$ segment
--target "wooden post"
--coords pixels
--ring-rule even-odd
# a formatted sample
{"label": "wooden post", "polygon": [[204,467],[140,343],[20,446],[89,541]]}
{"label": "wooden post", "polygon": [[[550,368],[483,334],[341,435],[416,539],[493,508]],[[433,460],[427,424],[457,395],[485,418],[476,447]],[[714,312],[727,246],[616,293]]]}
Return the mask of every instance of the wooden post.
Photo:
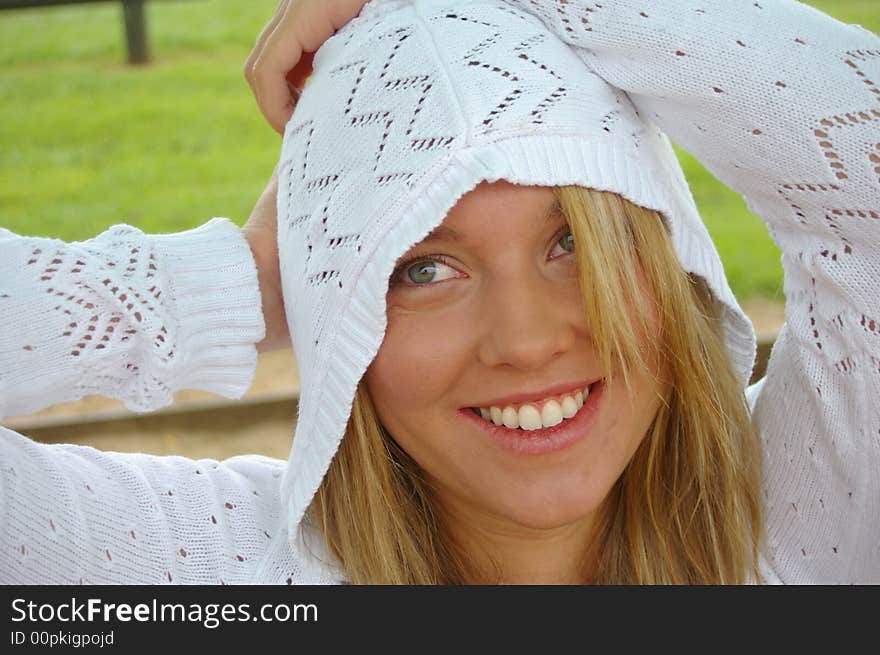
{"label": "wooden post", "polygon": [[122,0],[125,27],[128,50],[128,62],[135,65],[148,63],[150,58],[147,34],[147,28],[144,7],[144,0]]}

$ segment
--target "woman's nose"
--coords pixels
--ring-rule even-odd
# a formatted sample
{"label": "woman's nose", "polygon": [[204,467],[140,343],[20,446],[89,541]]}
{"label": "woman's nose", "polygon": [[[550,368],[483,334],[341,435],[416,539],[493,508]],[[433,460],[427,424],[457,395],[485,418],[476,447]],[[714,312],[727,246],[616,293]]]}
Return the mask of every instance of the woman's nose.
{"label": "woman's nose", "polygon": [[523,370],[538,370],[559,355],[571,349],[575,342],[577,333],[576,319],[583,314],[576,287],[560,288],[560,282],[548,280],[538,274],[492,285],[482,305],[484,317],[478,357],[487,366],[508,366]]}

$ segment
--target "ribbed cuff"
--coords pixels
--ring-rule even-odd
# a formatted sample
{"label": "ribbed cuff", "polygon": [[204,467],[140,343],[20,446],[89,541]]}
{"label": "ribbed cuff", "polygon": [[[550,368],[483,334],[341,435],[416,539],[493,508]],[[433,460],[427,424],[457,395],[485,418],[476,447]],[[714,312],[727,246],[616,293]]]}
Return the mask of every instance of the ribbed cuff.
{"label": "ribbed cuff", "polygon": [[173,377],[175,389],[198,389],[231,398],[240,398],[251,385],[257,364],[256,344],[266,335],[256,266],[250,247],[235,224],[224,218],[215,218],[200,227],[176,234],[149,236],[167,280],[176,318],[179,322],[177,369]]}

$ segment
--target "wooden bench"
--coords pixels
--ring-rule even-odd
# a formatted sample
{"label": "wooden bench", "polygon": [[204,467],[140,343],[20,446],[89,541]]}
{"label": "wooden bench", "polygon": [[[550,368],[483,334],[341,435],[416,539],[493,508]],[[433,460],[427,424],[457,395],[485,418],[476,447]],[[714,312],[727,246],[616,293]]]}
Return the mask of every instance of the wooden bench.
{"label": "wooden bench", "polygon": [[17,9],[113,1],[122,3],[123,16],[128,52],[128,63],[133,64],[143,64],[149,62],[150,57],[145,13],[144,8],[145,0],[0,0],[0,9]]}

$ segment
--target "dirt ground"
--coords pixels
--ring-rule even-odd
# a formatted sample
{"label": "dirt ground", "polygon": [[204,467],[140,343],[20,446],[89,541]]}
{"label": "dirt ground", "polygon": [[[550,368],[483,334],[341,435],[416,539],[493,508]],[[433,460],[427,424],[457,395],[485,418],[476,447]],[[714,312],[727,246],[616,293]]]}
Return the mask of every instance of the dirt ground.
{"label": "dirt ground", "polygon": [[[284,350],[260,355],[254,383],[241,402],[229,401],[213,394],[189,391],[177,393],[173,407],[154,414],[138,415],[126,411],[121,402],[99,397],[89,397],[77,402],[56,405],[32,416],[8,418],[3,424],[37,440],[49,443],[76,443],[110,451],[145,452],[160,455],[180,455],[193,458],[223,459],[240,454],[257,453],[284,459],[288,455],[295,425],[299,383],[293,351]],[[780,302],[754,301],[742,305],[752,320],[760,340],[776,333],[784,320],[784,307]]]}
{"label": "dirt ground", "polygon": [[768,300],[759,298],[742,303],[743,309],[752,321],[759,339],[766,335],[773,335],[777,334],[783,323],[785,318],[784,307],[784,303],[777,300]]}

